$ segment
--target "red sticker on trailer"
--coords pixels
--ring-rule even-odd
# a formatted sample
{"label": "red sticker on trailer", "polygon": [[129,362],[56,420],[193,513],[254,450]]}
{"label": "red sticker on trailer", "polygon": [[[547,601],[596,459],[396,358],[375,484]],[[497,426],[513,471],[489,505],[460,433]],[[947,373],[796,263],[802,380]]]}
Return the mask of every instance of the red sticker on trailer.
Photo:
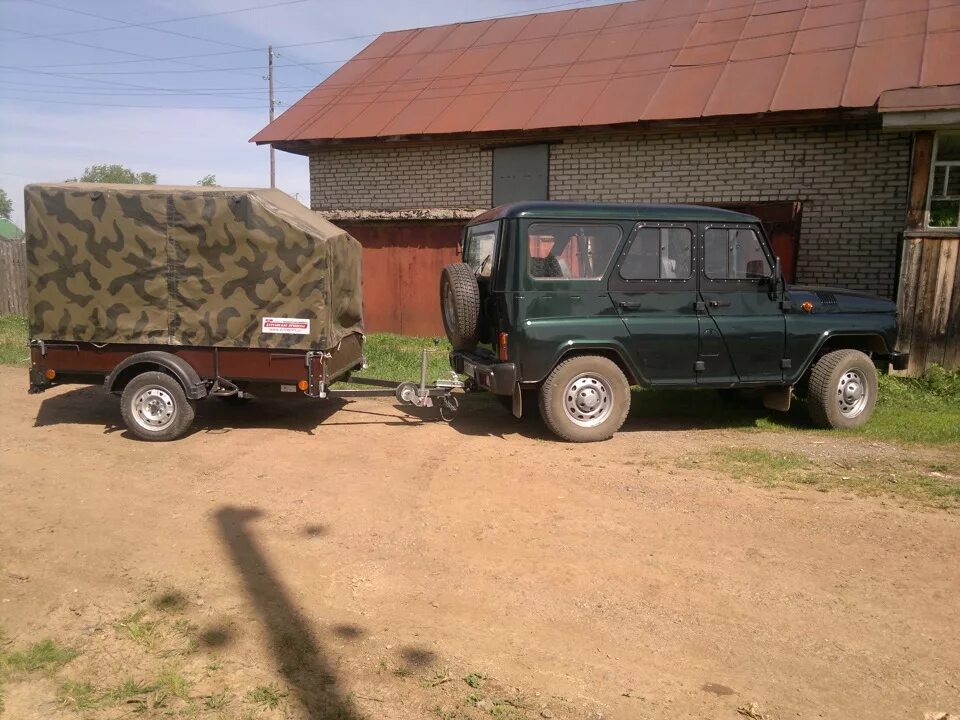
{"label": "red sticker on trailer", "polygon": [[285,318],[277,317],[264,317],[262,320],[262,333],[269,333],[305,335],[310,335],[310,319]]}

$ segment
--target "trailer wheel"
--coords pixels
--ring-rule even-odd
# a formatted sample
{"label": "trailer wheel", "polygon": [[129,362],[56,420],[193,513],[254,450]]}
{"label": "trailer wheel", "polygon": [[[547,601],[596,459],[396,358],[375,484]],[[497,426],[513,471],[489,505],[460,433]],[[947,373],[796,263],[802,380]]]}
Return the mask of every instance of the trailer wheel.
{"label": "trailer wheel", "polygon": [[479,285],[473,271],[466,263],[452,263],[443,268],[440,285],[440,300],[442,321],[448,338],[455,350],[473,350],[478,344],[480,303]]}
{"label": "trailer wheel", "polygon": [[152,371],[141,373],[128,382],[121,396],[121,413],[128,429],[140,439],[150,441],[166,441],[178,438],[191,426],[195,416],[195,403],[187,398],[181,385],[175,378],[161,372]]}

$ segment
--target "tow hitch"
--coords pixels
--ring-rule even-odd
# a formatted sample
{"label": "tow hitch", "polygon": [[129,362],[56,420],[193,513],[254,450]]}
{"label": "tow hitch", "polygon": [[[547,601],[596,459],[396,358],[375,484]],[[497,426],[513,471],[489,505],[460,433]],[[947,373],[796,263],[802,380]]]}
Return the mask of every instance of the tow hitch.
{"label": "tow hitch", "polygon": [[[464,382],[451,370],[449,379],[440,379],[431,384],[427,384],[428,350],[423,347],[421,355],[421,363],[419,384],[411,381],[399,382],[375,378],[352,376],[340,381],[345,383],[372,386],[371,388],[343,389],[327,389],[323,381],[319,383],[320,389],[316,397],[347,399],[363,397],[388,397],[393,395],[399,403],[424,408],[437,406],[442,420],[449,422],[454,418],[459,408],[459,403],[452,391],[464,388]],[[325,367],[326,355],[323,359],[324,376],[326,376]]]}

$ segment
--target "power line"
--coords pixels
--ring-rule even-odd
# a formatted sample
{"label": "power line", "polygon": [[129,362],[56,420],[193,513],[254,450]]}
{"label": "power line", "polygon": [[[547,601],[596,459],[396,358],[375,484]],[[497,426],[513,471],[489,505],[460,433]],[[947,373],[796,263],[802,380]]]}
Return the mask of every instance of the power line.
{"label": "power line", "polygon": [[[84,11],[77,10],[35,0],[25,0],[38,5],[44,5],[118,23],[122,25],[94,29],[67,31],[57,33],[37,34],[28,34],[33,37],[40,38],[48,38],[79,34],[85,34],[115,30],[125,27],[140,27],[155,29],[151,26],[226,15],[268,9],[306,2],[309,0],[291,0],[230,10],[222,11],[137,23],[131,23]],[[219,42],[203,38],[196,38],[207,40],[211,42]]]}

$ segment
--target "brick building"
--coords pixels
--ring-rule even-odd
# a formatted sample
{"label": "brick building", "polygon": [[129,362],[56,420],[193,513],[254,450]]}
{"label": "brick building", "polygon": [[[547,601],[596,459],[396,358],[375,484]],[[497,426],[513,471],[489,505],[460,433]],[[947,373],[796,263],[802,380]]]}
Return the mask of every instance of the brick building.
{"label": "brick building", "polygon": [[954,201],[960,209],[960,162],[952,182],[938,174],[960,155],[960,7],[931,0],[768,0],[761,2],[639,0],[611,5],[384,34],[253,139],[310,157],[311,205],[364,242],[369,329],[424,334],[439,332],[436,284],[441,265],[455,258],[460,227],[473,214],[505,201],[531,199],[704,203],[745,210],[763,218],[789,277],[801,282],[844,285],[893,297],[898,293],[901,248],[905,237],[960,238]]}

